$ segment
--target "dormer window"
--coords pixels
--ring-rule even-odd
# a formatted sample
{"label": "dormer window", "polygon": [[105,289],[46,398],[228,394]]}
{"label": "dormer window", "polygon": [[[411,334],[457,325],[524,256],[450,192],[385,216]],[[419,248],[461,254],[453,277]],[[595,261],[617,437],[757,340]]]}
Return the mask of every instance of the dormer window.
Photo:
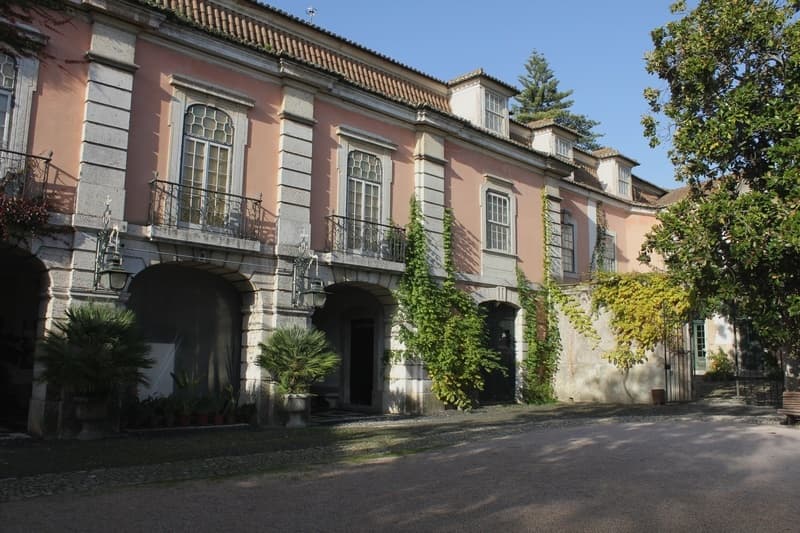
{"label": "dormer window", "polygon": [[629,197],[630,193],[631,183],[631,169],[628,167],[620,166],[618,169],[618,174],[617,191],[620,196]]}
{"label": "dormer window", "polygon": [[506,99],[491,90],[485,90],[485,108],[484,127],[496,133],[501,134],[505,133],[506,111]]}
{"label": "dormer window", "polygon": [[555,147],[557,155],[564,158],[572,160],[572,155],[573,143],[570,141],[561,137],[556,137]]}

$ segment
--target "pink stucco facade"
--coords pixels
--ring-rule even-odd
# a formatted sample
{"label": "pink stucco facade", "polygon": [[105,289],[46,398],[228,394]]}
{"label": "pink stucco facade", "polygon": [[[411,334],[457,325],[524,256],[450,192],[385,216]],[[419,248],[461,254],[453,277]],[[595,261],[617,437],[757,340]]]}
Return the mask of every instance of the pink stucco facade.
{"label": "pink stucco facade", "polygon": [[[268,7],[231,0],[195,0],[191,11],[166,0],[75,2],[58,26],[33,20],[43,47],[39,55],[15,58],[20,66],[11,134],[28,129],[21,151],[31,157],[51,154],[46,197],[58,238],[13,243],[14,255],[0,247],[0,261],[14,262],[19,254],[31,259],[33,278],[20,271],[20,285],[30,284],[31,322],[39,339],[70,306],[95,299],[127,306],[138,314],[163,373],[200,369],[203,392],[211,396],[232,384],[241,403],[257,403],[260,422],[276,423],[279,403],[272,378],[254,363],[260,344],[274,329],[297,324],[322,329],[342,358],[341,368],[315,391],[332,405],[374,412],[426,412],[439,406],[424,370],[412,359],[397,361],[386,355],[403,351],[395,326],[397,311],[396,291],[404,271],[405,233],[412,197],[418,202],[429,241],[432,273],[442,275],[444,212],[454,214],[453,253],[459,283],[486,312],[489,334],[503,351],[508,372],[484,401],[512,401],[518,397],[520,364],[525,351],[515,269],[519,267],[534,285],[543,282],[546,255],[556,279],[570,284],[588,279],[601,218],[615,239],[616,271],[629,272],[646,269],[636,261],[645,234],[654,225],[657,203],[636,202],[608,192],[599,182],[597,168],[601,159],[629,165],[629,157],[579,151],[580,161],[548,152],[541,135],[575,135],[554,125],[521,124],[509,119],[507,105],[516,89],[479,71],[446,83]],[[38,434],[68,431],[69,419],[58,412],[60,399],[34,381],[30,367],[28,427]],[[573,225],[574,272],[563,271],[564,240],[544,243],[546,219],[552,235],[560,235],[563,220]],[[487,123],[481,101],[490,92],[506,104],[496,123]],[[130,279],[121,290],[104,285],[99,274],[112,266],[127,273]],[[157,382],[140,394],[171,395],[173,383]],[[207,113],[194,130],[183,130],[190,109]],[[656,199],[666,191],[637,178],[634,184]]]}

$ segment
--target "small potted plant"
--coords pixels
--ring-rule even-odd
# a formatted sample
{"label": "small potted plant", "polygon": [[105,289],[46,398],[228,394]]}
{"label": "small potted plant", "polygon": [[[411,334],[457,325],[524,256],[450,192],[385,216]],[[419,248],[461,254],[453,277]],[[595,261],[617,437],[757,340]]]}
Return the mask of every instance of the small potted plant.
{"label": "small potted plant", "polygon": [[148,357],[149,349],[136,325],[134,314],[130,311],[106,305],[89,303],[66,311],[66,320],[57,322],[55,331],[51,331],[43,341],[39,360],[43,365],[43,369],[37,380],[56,386],[73,395],[76,402],[76,418],[83,424],[78,439],[89,439],[103,436],[107,423],[110,400],[115,392],[147,383],[143,370],[152,366],[154,361]]}
{"label": "small potted plant", "polygon": [[340,356],[333,351],[323,332],[317,330],[294,326],[275,330],[265,342],[259,344],[261,352],[256,361],[257,365],[267,370],[277,382],[280,390],[285,395],[285,408],[289,416],[286,427],[303,427],[307,424],[303,416],[308,410],[310,396],[309,391],[311,384],[322,380],[339,365]]}

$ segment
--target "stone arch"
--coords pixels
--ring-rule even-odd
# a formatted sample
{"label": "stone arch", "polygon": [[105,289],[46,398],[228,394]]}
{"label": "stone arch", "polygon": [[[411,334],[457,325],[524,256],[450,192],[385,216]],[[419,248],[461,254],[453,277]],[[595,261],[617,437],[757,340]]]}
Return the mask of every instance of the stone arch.
{"label": "stone arch", "polygon": [[396,301],[388,288],[384,285],[355,280],[331,284],[326,288],[328,298],[324,307],[316,310],[312,317],[312,325],[325,332],[330,342],[343,358],[338,372],[316,387],[316,392],[329,401],[326,405],[373,412],[382,412],[386,410],[385,391],[385,373],[387,362],[385,355],[392,347],[392,322],[396,307]]}
{"label": "stone arch", "polygon": [[16,246],[0,244],[0,285],[4,294],[0,304],[0,425],[24,431],[29,428],[29,418],[34,389],[34,358],[36,342],[43,336],[49,293],[50,281],[47,268],[41,260],[27,251]]}
{"label": "stone arch", "polygon": [[[130,283],[127,296],[127,306],[136,313],[138,321],[153,349],[152,355],[157,362],[150,374],[150,387],[145,394],[168,395],[174,392],[194,396],[221,395],[226,385],[231,384],[238,395],[243,391],[242,382],[246,374],[246,342],[250,312],[254,297],[253,285],[240,272],[211,263],[194,261],[155,263],[137,273]],[[171,372],[190,383],[186,390],[177,391]]]}

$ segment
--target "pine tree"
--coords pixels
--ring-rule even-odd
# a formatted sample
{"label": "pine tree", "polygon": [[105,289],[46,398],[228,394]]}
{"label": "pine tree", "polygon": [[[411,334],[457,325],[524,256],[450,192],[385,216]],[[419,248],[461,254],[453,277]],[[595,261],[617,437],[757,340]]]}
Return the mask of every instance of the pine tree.
{"label": "pine tree", "polygon": [[573,113],[569,110],[575,101],[569,99],[574,90],[559,91],[559,81],[550,68],[546,58],[535,49],[529,57],[525,65],[526,73],[518,78],[523,89],[516,98],[519,104],[514,110],[516,120],[525,123],[545,119],[552,119],[558,124],[576,131],[579,135],[578,146],[591,150],[599,148],[597,140],[601,135],[592,130],[600,123],[582,115]]}

